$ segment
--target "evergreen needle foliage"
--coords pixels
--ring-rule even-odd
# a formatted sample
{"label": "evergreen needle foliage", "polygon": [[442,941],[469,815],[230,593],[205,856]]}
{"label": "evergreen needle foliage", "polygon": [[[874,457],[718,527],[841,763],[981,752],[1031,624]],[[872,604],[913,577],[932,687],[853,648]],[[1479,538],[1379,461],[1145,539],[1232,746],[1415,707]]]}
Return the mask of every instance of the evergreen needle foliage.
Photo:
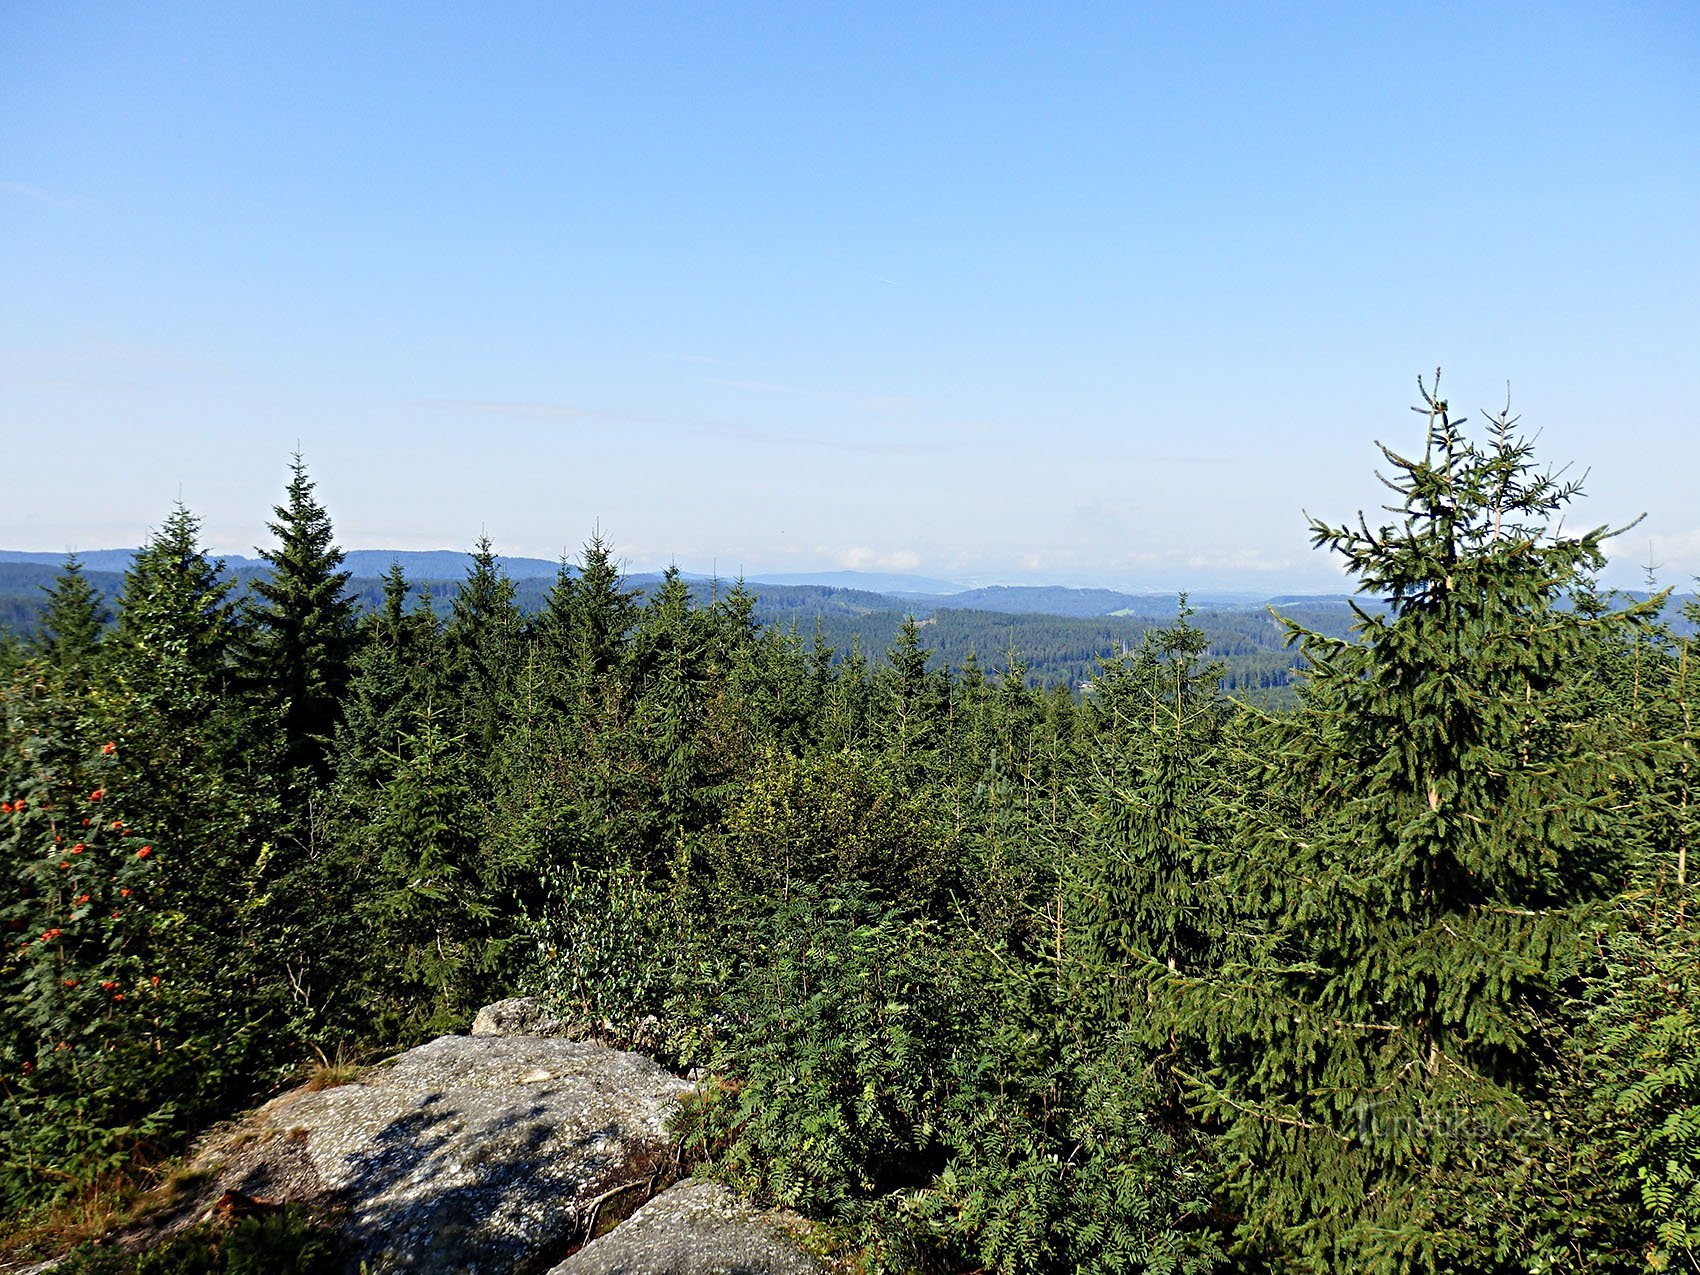
{"label": "evergreen needle foliage", "polygon": [[[260,574],[245,589],[201,549],[196,517],[179,505],[136,556],[110,617],[73,558],[51,588],[38,633],[0,648],[0,1191],[15,1220],[168,1155],[208,1121],[266,1094],[312,1056],[363,1059],[466,1025],[482,1002],[531,990],[583,1036],[646,1051],[703,1079],[677,1130],[695,1170],[814,1216],[867,1271],[1058,1273],[1645,1271],[1695,1269],[1700,1218],[1700,971],[1696,962],[1694,658],[1658,594],[1629,604],[1596,587],[1610,529],[1565,530],[1579,483],[1540,466],[1507,410],[1474,433],[1420,382],[1423,432],[1412,449],[1384,448],[1385,513],[1311,531],[1356,579],[1355,628],[1286,624],[1309,673],[1296,705],[1276,711],[1233,698],[1260,681],[1191,609],[1094,668],[1069,632],[1071,682],[1041,687],[1020,653],[968,649],[989,627],[892,621],[884,654],[757,620],[741,583],[694,589],[677,570],[641,595],[598,532],[529,616],[486,538],[454,596],[390,570],[374,608],[358,613],[328,515],[296,456]],[[137,1255],[80,1252],[71,1270],[310,1270],[333,1257],[305,1219],[282,1215]]]}

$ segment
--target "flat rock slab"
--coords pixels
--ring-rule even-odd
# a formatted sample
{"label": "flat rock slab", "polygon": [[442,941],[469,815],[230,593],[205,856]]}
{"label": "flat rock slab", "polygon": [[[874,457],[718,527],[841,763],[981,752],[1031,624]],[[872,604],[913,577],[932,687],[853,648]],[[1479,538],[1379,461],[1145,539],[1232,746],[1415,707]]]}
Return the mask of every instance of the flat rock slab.
{"label": "flat rock slab", "polygon": [[357,1082],[316,1091],[300,1088],[273,1100],[203,1157],[217,1163],[218,1188],[290,1200],[337,1203],[357,1262],[372,1271],[511,1272],[541,1269],[579,1236],[595,1197],[644,1170],[667,1145],[666,1122],[691,1086],[646,1058],[588,1043],[528,1036],[441,1037],[370,1069]]}
{"label": "flat rock slab", "polygon": [[793,1214],[759,1210],[717,1183],[689,1180],[669,1188],[634,1212],[631,1217],[552,1269],[547,1275],[823,1275],[829,1267],[800,1249],[803,1224]]}

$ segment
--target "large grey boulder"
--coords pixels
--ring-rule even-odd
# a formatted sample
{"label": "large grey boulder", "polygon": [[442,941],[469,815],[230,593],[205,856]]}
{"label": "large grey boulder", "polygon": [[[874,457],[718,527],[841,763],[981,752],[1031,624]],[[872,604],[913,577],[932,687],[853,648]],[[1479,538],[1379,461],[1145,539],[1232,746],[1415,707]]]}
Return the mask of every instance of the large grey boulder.
{"label": "large grey boulder", "polygon": [[613,1187],[647,1175],[667,1146],[665,1123],[691,1086],[642,1056],[581,1042],[530,1036],[442,1037],[373,1067],[353,1083],[319,1090],[299,1088],[270,1102],[202,1154],[202,1164],[215,1170],[214,1188],[254,1196],[333,1205],[344,1219],[355,1262],[366,1261],[369,1271],[506,1272],[540,1269],[581,1238],[593,1201]]}
{"label": "large grey boulder", "polygon": [[717,1183],[689,1179],[669,1188],[634,1212],[630,1218],[554,1267],[547,1275],[823,1275],[829,1267],[800,1248],[807,1224],[785,1212],[759,1210]]}

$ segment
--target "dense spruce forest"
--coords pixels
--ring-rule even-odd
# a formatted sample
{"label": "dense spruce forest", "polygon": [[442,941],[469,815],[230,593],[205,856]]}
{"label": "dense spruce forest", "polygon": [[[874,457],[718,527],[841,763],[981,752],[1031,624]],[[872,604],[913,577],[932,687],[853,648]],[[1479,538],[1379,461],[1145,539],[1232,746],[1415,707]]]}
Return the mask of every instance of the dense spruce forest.
{"label": "dense spruce forest", "polygon": [[1361,593],[1345,624],[1297,613],[1283,631],[1308,668],[1290,705],[1257,704],[1223,680],[1237,652],[1184,606],[1104,661],[1036,682],[1019,649],[963,634],[965,610],[893,622],[882,648],[760,616],[738,584],[703,594],[672,572],[637,597],[598,537],[529,610],[485,544],[453,592],[420,591],[396,568],[368,608],[356,604],[329,520],[299,459],[276,515],[267,571],[243,586],[204,554],[193,513],[175,508],[106,599],[74,566],[57,573],[38,623],[2,648],[4,748],[0,770],[0,1190],[15,1224],[141,1183],[209,1123],[320,1061],[362,1059],[465,1025],[480,1003],[524,990],[590,1031],[706,1077],[679,1133],[695,1170],[831,1223],[871,1270],[1057,1272],[1662,1270],[1700,1267],[1700,947],[1690,862],[1696,758],[1690,642],[1662,595],[1621,599],[1595,586],[1610,530],[1571,531],[1576,486],[1552,475],[1506,417],[1472,431],[1425,394],[1426,433],[1382,457],[1391,512],[1311,528]]}

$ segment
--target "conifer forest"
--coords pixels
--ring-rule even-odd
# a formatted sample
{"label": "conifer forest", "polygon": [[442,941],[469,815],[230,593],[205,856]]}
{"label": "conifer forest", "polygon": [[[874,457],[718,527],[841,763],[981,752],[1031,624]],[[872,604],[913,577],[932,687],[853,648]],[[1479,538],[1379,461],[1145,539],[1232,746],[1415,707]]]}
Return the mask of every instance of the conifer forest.
{"label": "conifer forest", "polygon": [[1311,523],[1315,549],[1340,561],[1360,601],[1346,635],[1287,622],[1306,669],[1292,704],[1246,699],[1230,684],[1188,606],[1090,676],[1035,685],[1017,651],[946,665],[911,621],[884,651],[838,648],[801,625],[760,624],[742,584],[699,596],[676,571],[640,598],[599,536],[528,613],[485,541],[445,612],[395,567],[374,606],[351,597],[334,527],[299,457],[274,515],[267,573],[241,584],[204,550],[197,515],[179,504],[137,555],[111,608],[73,563],[57,576],[36,627],[0,646],[0,1195],[9,1227],[146,1183],[213,1123],[323,1065],[364,1062],[467,1025],[481,1004],[535,994],[587,1033],[701,1079],[676,1131],[687,1170],[824,1223],[870,1272],[1471,1272],[1700,1270],[1700,899],[1694,883],[1695,651],[1667,594],[1622,596],[1597,583],[1614,528],[1589,526],[1583,493],[1507,416],[1461,420],[1432,388],[1372,462],[1387,483],[1386,508]]}

